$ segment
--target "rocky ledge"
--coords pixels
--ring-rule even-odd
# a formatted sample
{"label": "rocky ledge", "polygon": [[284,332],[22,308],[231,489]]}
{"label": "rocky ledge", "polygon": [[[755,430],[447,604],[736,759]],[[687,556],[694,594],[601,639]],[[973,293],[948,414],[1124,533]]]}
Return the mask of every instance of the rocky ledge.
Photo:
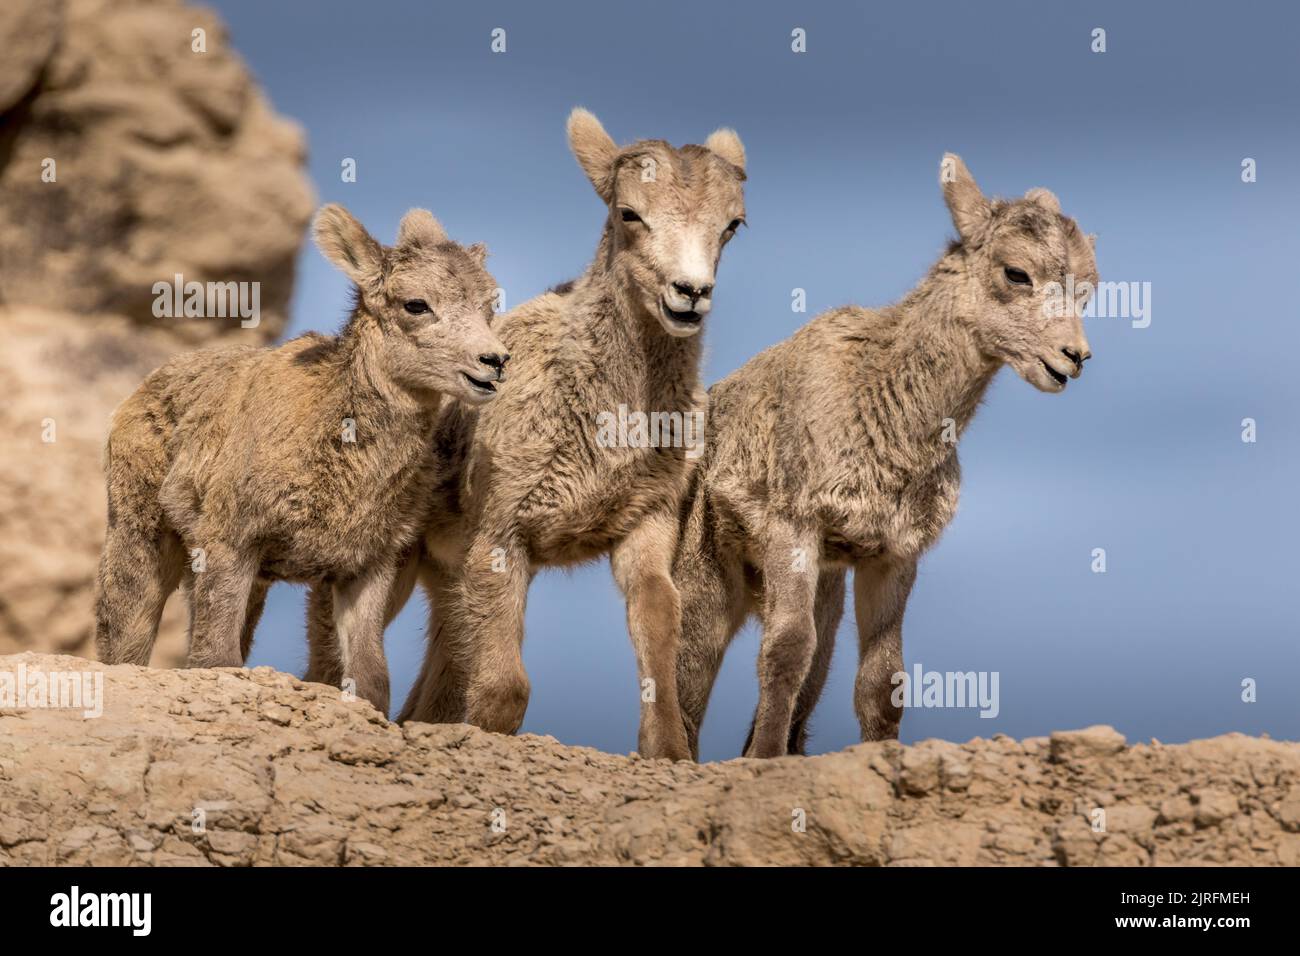
{"label": "rocky ledge", "polygon": [[366,703],[266,668],[243,670],[159,670],[99,664],[79,658],[28,653],[0,658],[0,863],[114,865],[649,864],[717,865],[1294,865],[1300,862],[1300,744],[1234,735],[1176,745],[1130,744],[1108,726],[1060,732],[1046,738],[865,744],[819,757],[683,765],[604,753],[537,736],[503,737],[462,725],[392,724]]}

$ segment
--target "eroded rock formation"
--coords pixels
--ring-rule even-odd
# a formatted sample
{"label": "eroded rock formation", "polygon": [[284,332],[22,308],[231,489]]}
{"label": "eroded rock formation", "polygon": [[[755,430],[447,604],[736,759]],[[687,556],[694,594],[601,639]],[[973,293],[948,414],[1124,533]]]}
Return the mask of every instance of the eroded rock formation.
{"label": "eroded rock formation", "polygon": [[[7,0],[0,8],[0,291],[0,321],[6,340],[0,355],[0,428],[15,444],[0,459],[0,653],[30,648],[91,655],[91,590],[105,519],[100,454],[112,408],[151,370],[175,352],[214,342],[269,343],[285,326],[295,259],[315,200],[303,170],[305,149],[299,128],[273,114],[212,13],[171,0]],[[240,319],[155,317],[155,282],[173,282],[178,273],[185,282],[257,283],[260,312],[257,327],[241,327]],[[184,650],[179,600],[164,621],[155,662],[176,663]],[[202,30],[202,52],[196,51],[195,30]]]}

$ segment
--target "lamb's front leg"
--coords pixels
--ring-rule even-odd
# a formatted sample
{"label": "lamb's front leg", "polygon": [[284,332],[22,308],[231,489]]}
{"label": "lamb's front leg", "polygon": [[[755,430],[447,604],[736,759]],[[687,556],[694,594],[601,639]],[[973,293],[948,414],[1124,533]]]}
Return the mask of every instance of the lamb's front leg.
{"label": "lamb's front leg", "polygon": [[332,588],[335,636],[342,680],[355,680],[355,695],[370,702],[385,716],[388,712],[390,687],[388,670],[383,645],[384,627],[396,570],[391,563],[387,562],[368,569],[356,577],[334,583]]}
{"label": "lamb's front leg", "polygon": [[838,567],[823,567],[819,576],[814,612],[817,642],[810,670],[799,693],[792,719],[790,738],[787,750],[788,754],[805,754],[809,720],[820,699],[831,665],[836,634],[843,614],[845,593],[845,569]]}
{"label": "lamb's front leg", "polygon": [[758,662],[759,696],[750,743],[745,752],[748,757],[775,757],[787,754],[796,703],[813,665],[817,644],[814,610],[820,567],[820,539],[816,533],[783,525],[769,527],[764,544],[762,621],[763,629]]}
{"label": "lamb's front leg", "polygon": [[893,676],[903,670],[902,643],[902,623],[907,600],[916,575],[916,562],[876,559],[859,564],[855,569],[854,580],[855,610],[858,630],[860,661],[854,685],[854,709],[859,721],[863,742],[898,738],[902,710],[894,706],[891,698],[894,690]]}
{"label": "lamb's front leg", "polygon": [[676,513],[654,513],[614,548],[611,558],[613,575],[626,597],[628,625],[637,660],[642,706],[637,750],[643,757],[687,760],[692,757],[678,697],[677,658],[681,632],[681,601],[671,573],[678,536]]}
{"label": "lamb's front leg", "polygon": [[203,546],[203,565],[194,569],[190,591],[190,643],[187,667],[240,667],[243,663],[241,640],[249,598],[256,581],[258,556],[253,552],[221,543],[209,543]]}
{"label": "lamb's front leg", "polygon": [[521,656],[527,593],[532,574],[527,554],[512,542],[485,535],[478,537],[468,549],[461,579],[448,611],[449,651],[458,658],[450,679],[464,681],[465,721],[489,731],[506,734],[516,733],[524,720],[531,689]]}

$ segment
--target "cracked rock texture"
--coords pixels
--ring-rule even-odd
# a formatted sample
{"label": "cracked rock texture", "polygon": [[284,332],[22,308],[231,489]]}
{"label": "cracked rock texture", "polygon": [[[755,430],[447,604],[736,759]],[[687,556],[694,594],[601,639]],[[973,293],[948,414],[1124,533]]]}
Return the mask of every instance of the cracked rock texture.
{"label": "cracked rock texture", "polygon": [[[300,129],[273,113],[212,13],[171,0],[4,0],[0,7],[0,322],[6,341],[0,353],[0,429],[16,443],[0,460],[0,654],[28,649],[91,655],[91,594],[105,520],[101,453],[112,409],[153,369],[177,352],[212,343],[268,344],[284,329],[296,258],[314,202]],[[179,272],[187,282],[258,282],[261,320],[257,328],[241,328],[239,318],[160,318],[153,316],[154,282],[172,282]],[[184,658],[183,609],[173,605],[164,619],[154,663],[177,664]],[[205,30],[205,53],[193,50],[194,30]]]}
{"label": "cracked rock texture", "polygon": [[[269,669],[168,671],[101,665],[78,658],[26,654],[0,658],[0,864],[184,865],[570,864],[801,865],[1295,865],[1300,862],[1300,744],[1232,735],[1180,745],[1133,744],[1107,726],[1057,733],[1050,738],[867,744],[819,757],[691,765],[611,755],[534,736],[502,737],[462,725],[392,724],[363,702]],[[16,708],[3,695],[21,673],[102,673],[103,716],[85,719],[80,709]]]}

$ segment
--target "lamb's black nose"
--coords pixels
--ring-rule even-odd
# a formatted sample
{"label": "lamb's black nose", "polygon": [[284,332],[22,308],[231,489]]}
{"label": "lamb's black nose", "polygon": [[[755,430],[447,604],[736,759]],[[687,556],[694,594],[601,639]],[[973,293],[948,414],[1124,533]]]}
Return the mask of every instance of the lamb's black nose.
{"label": "lamb's black nose", "polygon": [[712,285],[706,285],[698,287],[688,282],[679,280],[672,283],[672,287],[679,293],[690,300],[693,303],[701,298],[707,298],[711,295]]}
{"label": "lamb's black nose", "polygon": [[1073,362],[1077,368],[1081,369],[1083,364],[1091,356],[1091,352],[1087,355],[1082,355],[1075,350],[1064,346],[1061,350],[1063,354]]}
{"label": "lamb's black nose", "polygon": [[478,359],[482,364],[495,369],[499,373],[503,373],[506,364],[510,358],[509,353],[488,353],[479,356]]}

